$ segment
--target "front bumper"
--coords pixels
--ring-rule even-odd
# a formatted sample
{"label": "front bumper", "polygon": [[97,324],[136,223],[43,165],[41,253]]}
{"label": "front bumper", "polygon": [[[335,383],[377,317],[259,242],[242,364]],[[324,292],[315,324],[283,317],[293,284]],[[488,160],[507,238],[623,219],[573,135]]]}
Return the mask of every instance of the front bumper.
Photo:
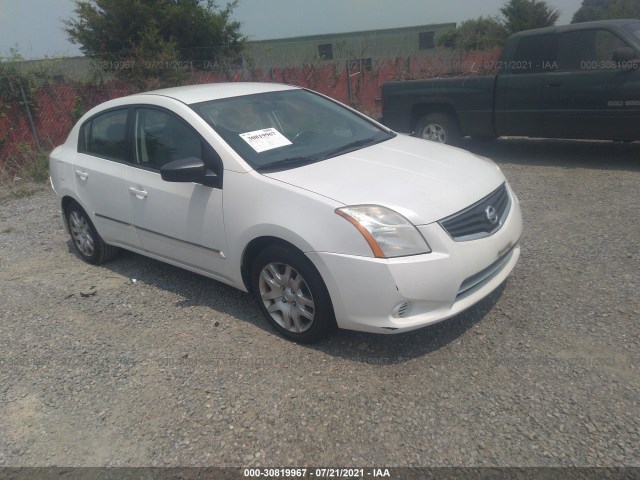
{"label": "front bumper", "polygon": [[501,229],[489,237],[465,242],[454,242],[437,222],[418,228],[433,250],[428,254],[390,259],[382,259],[317,252],[308,254],[325,281],[332,300],[338,326],[345,329],[382,333],[398,333],[417,329],[449,318],[468,308],[488,295],[504,281],[513,269],[520,255],[519,239],[522,232],[522,218],[517,198],[511,191],[512,207]]}

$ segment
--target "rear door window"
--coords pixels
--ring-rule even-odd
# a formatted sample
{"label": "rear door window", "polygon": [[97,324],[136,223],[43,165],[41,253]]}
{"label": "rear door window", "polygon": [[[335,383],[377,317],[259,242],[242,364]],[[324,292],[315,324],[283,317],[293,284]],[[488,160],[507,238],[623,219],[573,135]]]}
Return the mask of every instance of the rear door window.
{"label": "rear door window", "polygon": [[127,138],[127,129],[128,109],[119,109],[110,111],[95,117],[84,125],[81,135],[81,140],[80,151],[105,158],[122,161],[129,161],[129,156]]}

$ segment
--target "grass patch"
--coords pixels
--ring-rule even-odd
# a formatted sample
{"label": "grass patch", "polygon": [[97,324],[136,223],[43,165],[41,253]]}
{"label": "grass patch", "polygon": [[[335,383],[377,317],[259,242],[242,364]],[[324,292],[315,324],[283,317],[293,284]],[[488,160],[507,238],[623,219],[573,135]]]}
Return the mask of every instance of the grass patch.
{"label": "grass patch", "polygon": [[48,153],[42,152],[38,152],[25,166],[23,174],[27,179],[37,183],[43,183],[49,180],[49,158]]}
{"label": "grass patch", "polygon": [[3,197],[11,199],[19,199],[28,197],[32,196],[36,193],[41,190],[40,188],[20,187],[11,190]]}
{"label": "grass patch", "polygon": [[32,185],[30,186],[13,186],[6,189],[0,196],[0,204],[4,204],[12,200],[20,199],[30,197],[39,192],[43,190],[43,185]]}
{"label": "grass patch", "polygon": [[17,145],[17,151],[9,155],[5,158],[0,158],[0,186],[4,187],[14,185],[17,179],[26,180],[37,183],[43,183],[49,178],[48,165],[49,152],[40,150],[29,144],[22,143]]}
{"label": "grass patch", "polygon": [[11,227],[8,227],[1,230],[0,229],[0,234],[6,234],[11,233],[15,230]]}

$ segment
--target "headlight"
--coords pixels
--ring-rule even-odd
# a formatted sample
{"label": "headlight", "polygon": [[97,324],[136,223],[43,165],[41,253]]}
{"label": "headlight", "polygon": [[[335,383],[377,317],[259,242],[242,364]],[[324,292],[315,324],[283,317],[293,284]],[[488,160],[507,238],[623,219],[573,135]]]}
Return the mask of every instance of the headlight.
{"label": "headlight", "polygon": [[365,238],[377,258],[388,258],[430,253],[431,249],[416,227],[400,214],[388,208],[375,205],[360,205],[335,209],[335,212],[353,224]]}

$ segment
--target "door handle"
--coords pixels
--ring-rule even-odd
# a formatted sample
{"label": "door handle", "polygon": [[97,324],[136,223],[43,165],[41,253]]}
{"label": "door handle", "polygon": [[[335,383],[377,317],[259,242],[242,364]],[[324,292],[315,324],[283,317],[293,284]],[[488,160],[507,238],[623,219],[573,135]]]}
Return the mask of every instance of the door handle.
{"label": "door handle", "polygon": [[147,192],[146,191],[137,189],[133,187],[129,187],[129,192],[139,198],[144,198],[147,196]]}
{"label": "door handle", "polygon": [[546,87],[560,87],[561,85],[561,83],[550,83],[546,84]]}
{"label": "door handle", "polygon": [[86,180],[88,177],[88,173],[76,169],[75,172],[76,175],[82,180]]}

